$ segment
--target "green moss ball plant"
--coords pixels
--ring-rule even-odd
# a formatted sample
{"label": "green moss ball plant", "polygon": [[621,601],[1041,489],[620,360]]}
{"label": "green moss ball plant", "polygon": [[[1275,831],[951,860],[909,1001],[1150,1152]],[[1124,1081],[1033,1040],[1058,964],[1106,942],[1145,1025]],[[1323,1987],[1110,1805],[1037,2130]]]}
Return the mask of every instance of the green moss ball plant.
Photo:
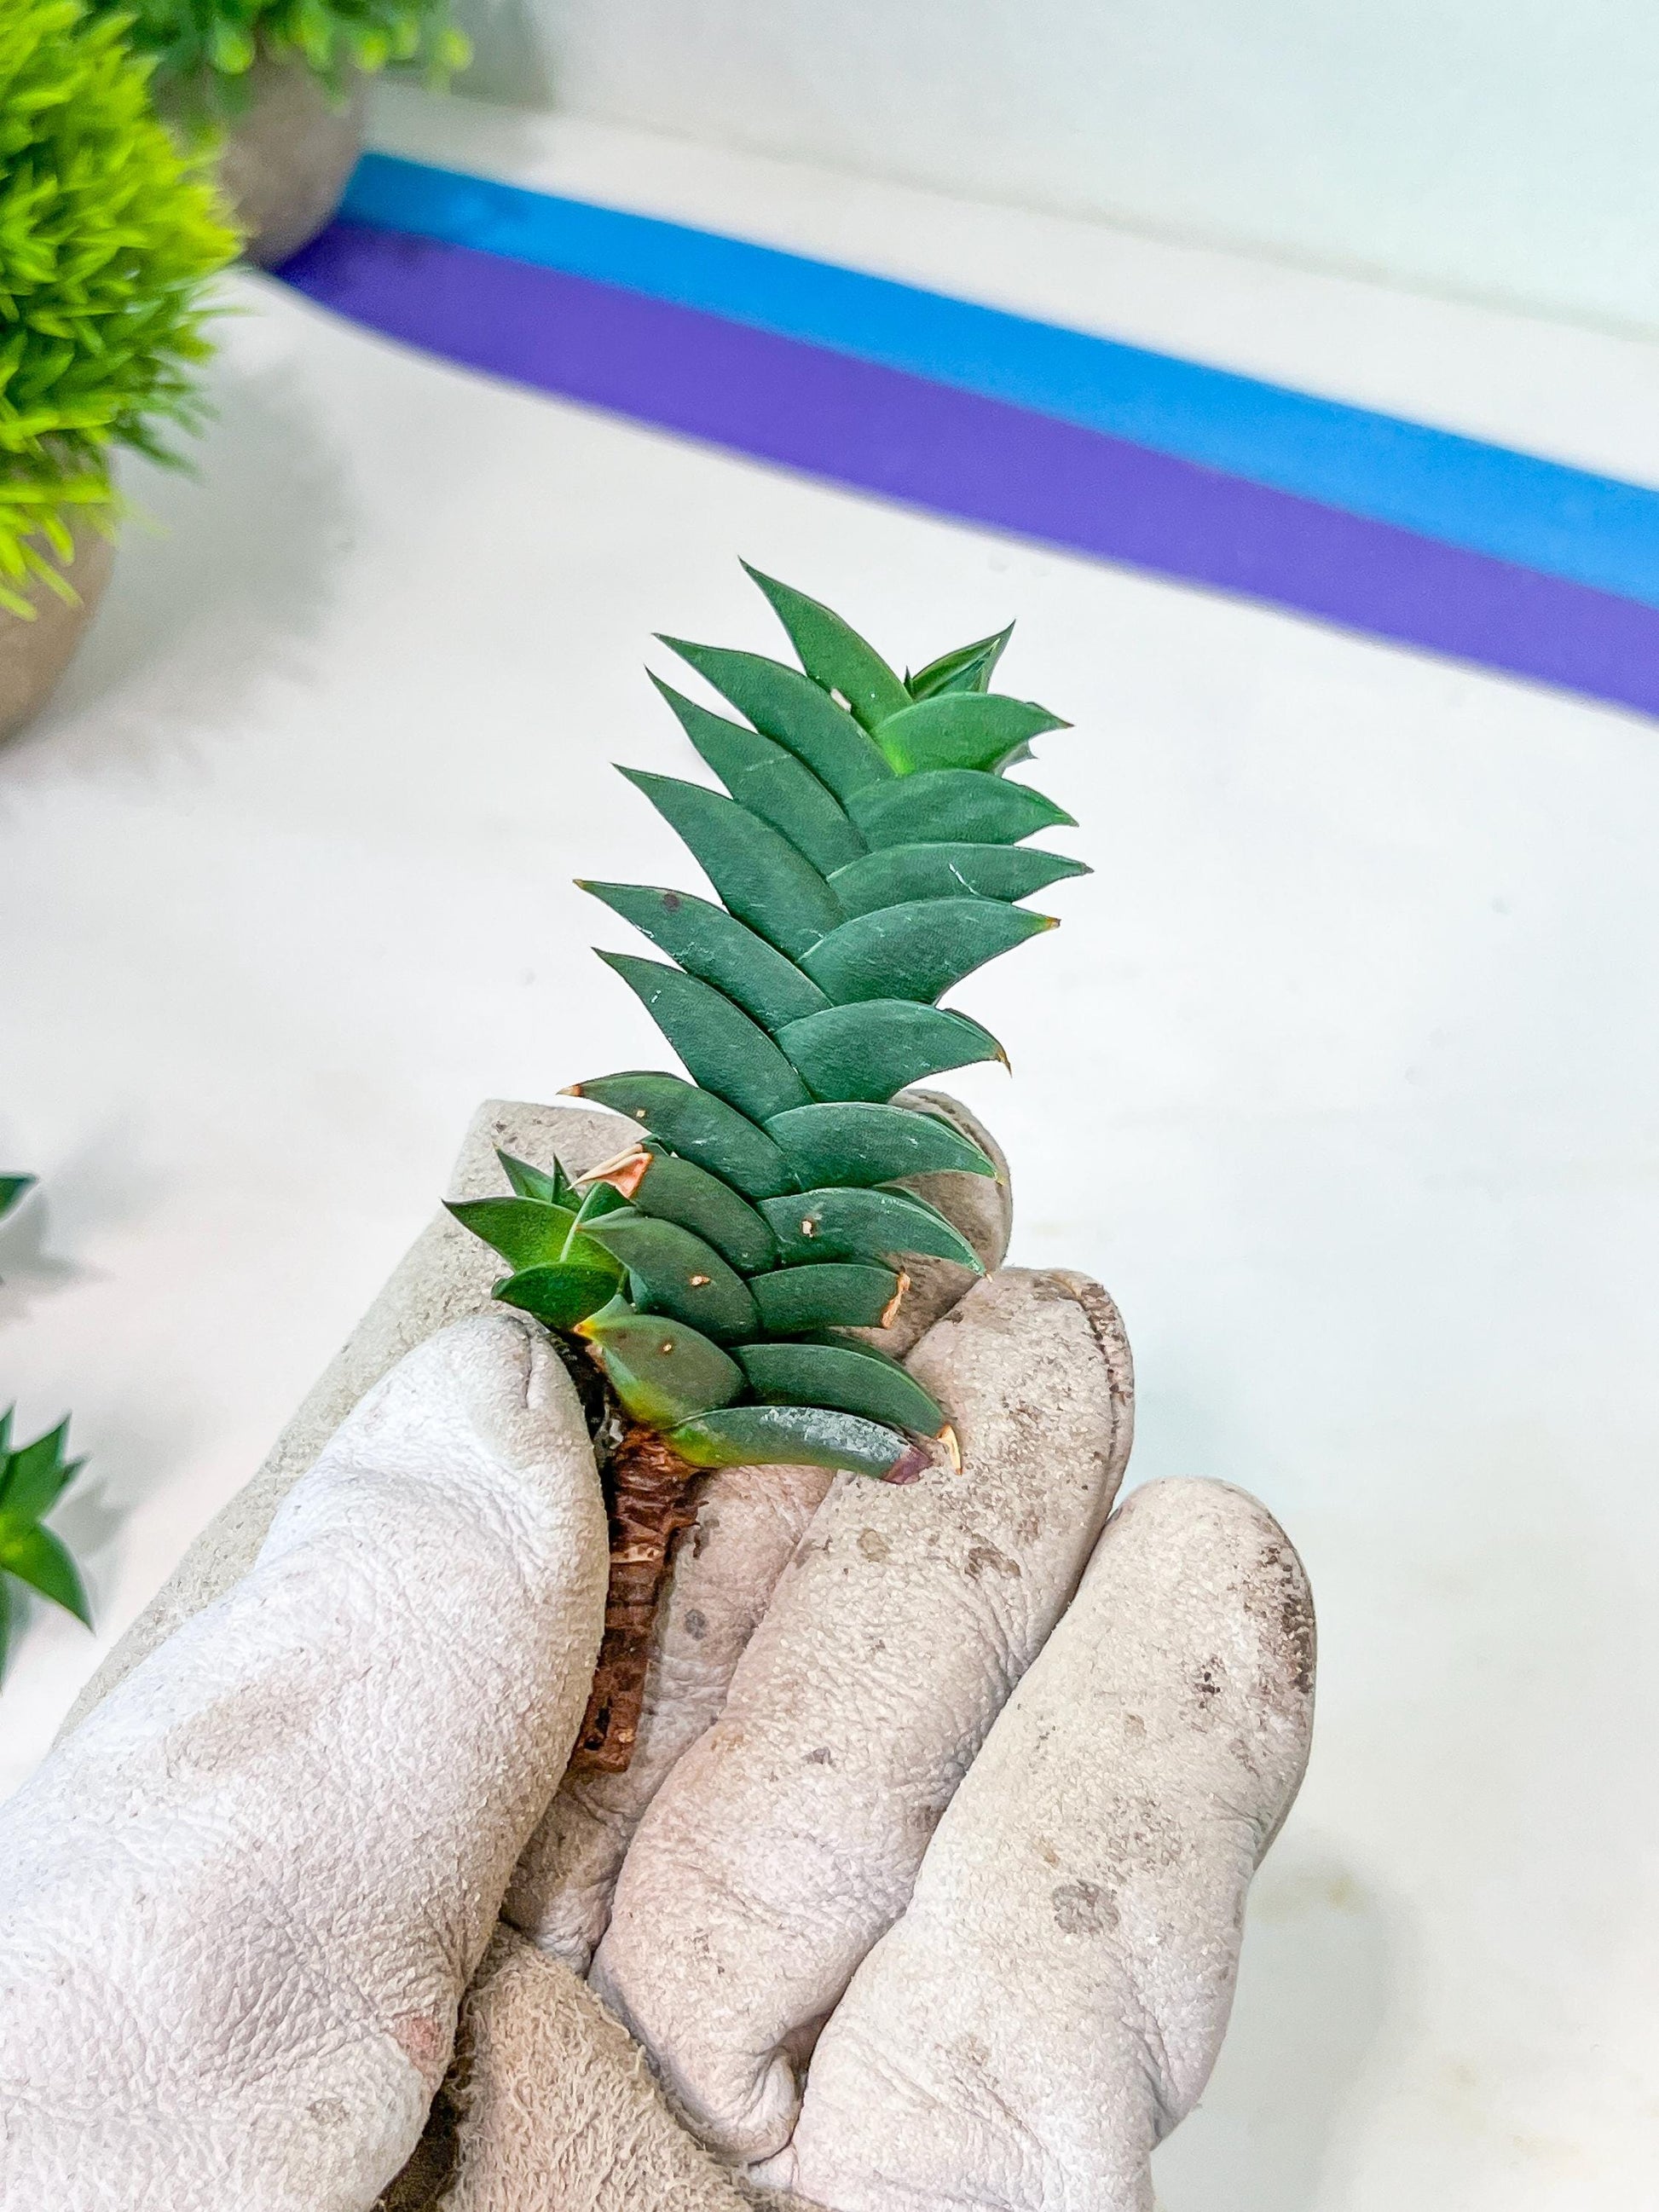
{"label": "green moss ball plant", "polygon": [[131,54],[117,21],[89,15],[73,0],[7,0],[0,10],[0,727],[33,704],[18,675],[33,647],[26,629],[53,605],[76,602],[76,556],[112,526],[118,504],[110,466],[118,447],[167,459],[169,432],[192,426],[198,415],[198,373],[210,349],[204,286],[236,250],[200,158],[182,153],[152,110],[147,64]]}
{"label": "green moss ball plant", "polygon": [[392,63],[421,63],[444,75],[465,64],[470,50],[451,21],[447,0],[118,0],[118,12],[130,18],[129,38],[138,50],[154,58],[161,82],[187,87],[205,110],[224,117],[242,112],[249,98],[252,72],[262,56],[304,65],[337,100],[343,99],[352,74],[374,74]]}
{"label": "green moss ball plant", "polygon": [[189,143],[216,143],[223,190],[234,210],[250,259],[274,267],[303,246],[332,218],[363,144],[363,88],[368,77],[392,64],[423,65],[429,79],[442,81],[467,61],[470,49],[449,15],[448,0],[91,0],[99,11],[120,19],[131,44],[154,62],[158,101]]}

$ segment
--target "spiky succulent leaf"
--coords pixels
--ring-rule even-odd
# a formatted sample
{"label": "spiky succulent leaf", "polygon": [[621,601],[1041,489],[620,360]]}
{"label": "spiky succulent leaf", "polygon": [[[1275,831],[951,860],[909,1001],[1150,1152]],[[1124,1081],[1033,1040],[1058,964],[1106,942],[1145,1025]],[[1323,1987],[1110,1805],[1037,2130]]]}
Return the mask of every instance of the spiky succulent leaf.
{"label": "spiky succulent leaf", "polygon": [[743,1368],[708,1338],[686,1324],[655,1314],[598,1313],[582,1322],[578,1332],[593,1345],[600,1364],[624,1409],[633,1419],[663,1431],[729,1403],[738,1396],[746,1384]]}
{"label": "spiky succulent leaf", "polygon": [[744,562],[745,571],[767,598],[783,625],[805,673],[826,692],[842,695],[861,725],[872,730],[909,703],[913,696],[879,654],[840,617],[818,602]]}
{"label": "spiky succulent leaf", "polygon": [[969,1243],[934,1208],[911,1194],[885,1188],[830,1187],[763,1201],[762,1207],[786,1261],[884,1260],[908,1254],[948,1258],[981,1273],[983,1267]]}
{"label": "spiky succulent leaf", "polygon": [[642,1310],[684,1321],[717,1340],[743,1338],[753,1332],[758,1322],[757,1308],[743,1278],[708,1241],[678,1224],[621,1209],[596,1223],[592,1235],[629,1272],[633,1303]]}
{"label": "spiky succulent leaf", "polygon": [[653,675],[653,682],[676,714],[696,750],[724,785],[731,798],[778,830],[822,873],[843,866],[866,851],[866,841],[830,791],[802,762],[777,742],[702,708]]}
{"label": "spiky succulent leaf", "polygon": [[918,702],[880,726],[878,738],[884,755],[898,774],[952,769],[992,770],[1021,755],[1032,738],[1066,725],[1036,704],[999,695],[952,691]]}
{"label": "spiky succulent leaf", "polygon": [[1001,1047],[989,1032],[964,1015],[905,1000],[886,999],[833,1006],[824,1012],[787,1025],[778,1034],[781,1045],[817,1099],[887,1102],[895,1091],[935,1074],[979,1062],[1006,1060]]}
{"label": "spiky succulent leaf", "polygon": [[562,1262],[605,1269],[606,1255],[578,1231],[576,1209],[536,1199],[515,1196],[447,1203],[447,1209],[460,1224],[487,1243],[516,1269]]}
{"label": "spiky succulent leaf", "polygon": [[1031,913],[988,897],[925,898],[865,912],[826,935],[805,957],[813,979],[839,1006],[856,1001],[902,997],[927,1006],[973,970],[1030,937],[1056,926],[1054,918]]}
{"label": "spiky succulent leaf", "polygon": [[866,854],[835,872],[828,880],[845,913],[853,919],[902,902],[953,901],[969,896],[981,902],[1023,900],[1060,880],[1090,873],[1085,863],[1045,851],[1002,844],[951,841],[919,842],[892,847]]}
{"label": "spiky succulent leaf", "polygon": [[677,1153],[692,1159],[751,1199],[775,1195],[792,1188],[795,1181],[782,1151],[765,1132],[720,1098],[671,1073],[647,1071],[627,1073],[570,1085],[566,1095],[585,1097],[629,1117]]}
{"label": "spiky succulent leaf", "polygon": [[945,1425],[943,1409],[902,1365],[865,1346],[819,1341],[762,1343],[735,1347],[734,1356],[756,1397],[764,1402],[829,1407],[889,1425],[935,1434]]}
{"label": "spiky succulent leaf", "polygon": [[498,1300],[529,1313],[555,1330],[568,1331],[607,1304],[616,1295],[625,1273],[607,1255],[605,1271],[568,1263],[557,1263],[526,1268],[497,1284],[492,1295]]}
{"label": "spiky succulent leaf", "polygon": [[906,679],[906,690],[910,699],[919,701],[950,692],[988,690],[990,679],[1013,630],[1012,623],[1000,632],[945,653]]}
{"label": "spiky succulent leaf", "polygon": [[575,1208],[580,1198],[556,1158],[548,1171],[526,1164],[497,1147],[495,1156],[515,1195]]}
{"label": "spiky succulent leaf", "polygon": [[667,1442],[691,1465],[706,1468],[746,1464],[802,1463],[842,1468],[886,1480],[911,1480],[927,1462],[899,1431],[855,1415],[815,1406],[738,1405],[709,1413],[668,1431]]}
{"label": "spiky succulent leaf", "polygon": [[938,769],[921,772],[855,794],[848,806],[849,814],[872,849],[915,844],[920,838],[981,844],[1014,844],[1047,828],[1077,826],[1064,810],[1024,785],[975,769]]}
{"label": "spiky succulent leaf", "polygon": [[783,1148],[803,1189],[832,1184],[868,1187],[924,1174],[957,1171],[994,1176],[994,1164],[977,1147],[939,1118],[892,1104],[839,1102],[796,1108],[768,1121],[768,1132]]}
{"label": "spiky succulent leaf", "polygon": [[7,1215],[27,1190],[33,1186],[37,1178],[29,1174],[0,1175],[0,1220]]}
{"label": "spiky succulent leaf", "polygon": [[908,1279],[890,1268],[869,1264],[830,1262],[786,1267],[752,1278],[750,1284],[764,1331],[770,1337],[795,1336],[830,1327],[890,1326],[900,1305]]}
{"label": "spiky succulent leaf", "polygon": [[0,1669],[3,1669],[14,1612],[8,1577],[31,1588],[90,1626],[90,1613],[82,1578],[63,1540],[42,1525],[43,1516],[53,1508],[83,1463],[66,1458],[68,1421],[22,1446],[10,1446],[11,1415],[9,1410],[0,1419]]}
{"label": "spiky succulent leaf", "polygon": [[750,1274],[775,1265],[778,1256],[775,1239],[765,1218],[722,1180],[690,1161],[643,1144],[604,1164],[586,1180],[592,1186],[605,1182],[640,1212],[674,1222],[706,1238],[737,1268]]}
{"label": "spiky succulent leaf", "polygon": [[884,752],[848,712],[840,707],[808,676],[755,654],[702,646],[665,635],[661,640],[765,735],[775,739],[809,767],[844,805],[852,794],[889,778],[894,772]]}
{"label": "spiky succulent leaf", "polygon": [[0,1443],[0,1526],[33,1522],[52,1510],[84,1463],[65,1458],[69,1424],[68,1419],[27,1445],[9,1449],[11,1413],[9,1408]]}
{"label": "spiky succulent leaf", "polygon": [[[572,1085],[572,1092],[628,1115],[641,1139],[584,1178],[580,1214],[559,1176],[504,1162],[515,1197],[455,1209],[515,1264],[496,1294],[586,1336],[624,1408],[699,1467],[791,1458],[909,1480],[928,1462],[902,1432],[923,1428],[948,1438],[940,1410],[905,1371],[835,1332],[891,1324],[907,1286],[897,1258],[921,1253],[979,1267],[974,1249],[938,1209],[892,1185],[920,1174],[995,1172],[991,1161],[939,1119],[891,1103],[906,1085],[946,1069],[1005,1057],[988,1030],[936,1000],[977,966],[1054,924],[1018,902],[1083,867],[1023,841],[1071,817],[1002,770],[1060,721],[1039,706],[988,690],[1007,631],[949,653],[904,680],[830,609],[751,570],[795,646],[802,667],[672,638],[663,640],[745,720],[732,721],[657,681],[694,749],[726,788],[623,770],[687,843],[722,903],[658,887],[585,884],[675,963],[603,954],[645,1003],[690,1076],[638,1070]],[[573,1265],[599,1249],[608,1267]]]}
{"label": "spiky succulent leaf", "polygon": [[0,1524],[0,1571],[8,1573],[68,1611],[88,1627],[91,1626],[90,1608],[78,1571],[63,1540],[42,1525],[12,1530]]}
{"label": "spiky succulent leaf", "polygon": [[830,1002],[816,984],[773,945],[720,907],[691,895],[665,889],[582,881],[580,885],[622,916],[688,972],[724,994],[769,1030],[823,1008]]}
{"label": "spiky succulent leaf", "polygon": [[824,878],[779,831],[731,799],[683,781],[623,769],[623,775],[647,797],[687,846],[731,912],[793,959],[844,917]]}
{"label": "spiky succulent leaf", "polygon": [[604,953],[600,956],[635,992],[699,1085],[757,1122],[809,1100],[805,1087],[786,1056],[763,1030],[717,990],[678,969],[627,955]]}

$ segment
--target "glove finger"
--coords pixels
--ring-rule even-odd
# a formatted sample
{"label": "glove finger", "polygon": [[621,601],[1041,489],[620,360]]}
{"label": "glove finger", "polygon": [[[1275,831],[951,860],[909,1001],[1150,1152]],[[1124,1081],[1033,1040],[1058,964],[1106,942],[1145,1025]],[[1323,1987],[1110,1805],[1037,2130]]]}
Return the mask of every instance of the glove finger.
{"label": "glove finger", "polygon": [[[677,2120],[637,2046],[579,1978],[507,1929],[497,1932],[463,2004],[455,2068],[445,2094],[450,2137],[432,2160],[444,2212],[752,2212],[752,2203]],[[384,2212],[419,2212],[438,2192],[417,2185],[410,2171],[386,2197]]]}
{"label": "glove finger", "polygon": [[[487,1246],[441,1210],[410,1249],[289,1424],[261,1468],[196,1539],[170,1579],[135,1620],[76,1698],[60,1735],[67,1735],[126,1674],[188,1619],[223,1594],[251,1568],[282,1502],[359,1401],[410,1352],[449,1324],[486,1308],[501,1264]],[[572,1176],[584,1173],[616,1152],[632,1126],[620,1115],[590,1108],[489,1101],[476,1112],[452,1176],[449,1195],[456,1200],[495,1194],[507,1187],[495,1157],[496,1147],[544,1165],[556,1155]]]}
{"label": "glove finger", "polygon": [[362,2212],[409,2155],[449,2057],[459,1997],[488,1940],[508,1873],[571,1748],[599,1642],[607,1562],[606,1522],[584,1418],[559,1356],[533,1324],[500,1312],[458,1324],[413,1353],[364,1400],[286,1501],[248,1577],[163,1644],[62,1745],[0,1814],[0,1858],[9,1875],[0,1919],[0,2081],[7,2179],[17,2200],[81,2212],[119,2204],[167,2204],[172,2211]]}
{"label": "glove finger", "polygon": [[[614,1884],[638,1822],[678,1759],[716,1718],[724,1704],[734,1668],[832,1478],[825,1469],[759,1466],[721,1471],[705,1487],[696,1527],[679,1545],[658,1616],[633,1757],[620,1775],[574,1770],[566,1777],[525,1853],[503,1905],[507,1919],[549,1954],[584,1973],[608,1922]],[[896,1102],[938,1115],[981,1148],[997,1166],[994,1178],[955,1172],[912,1179],[906,1186],[939,1207],[973,1245],[988,1271],[1000,1266],[1011,1228],[1011,1198],[1006,1164],[994,1141],[969,1110],[943,1093],[915,1090]],[[915,1261],[911,1289],[890,1328],[857,1332],[893,1356],[901,1356],[973,1285],[971,1272],[946,1260]]]}
{"label": "glove finger", "polygon": [[1216,1482],[1158,1482],[1136,1492],[1108,1528],[1072,1606],[998,1723],[930,1846],[906,1915],[867,1958],[819,2041],[793,2145],[765,2174],[840,2212],[952,2212],[964,2203],[1012,2212],[1062,2205],[1151,2212],[1150,2151],[1198,2100],[1218,2050],[1231,2000],[1246,1887],[1295,1796],[1308,1755],[1313,1704],[1314,1613],[1300,1560],[1264,1507]]}
{"label": "glove finger", "polygon": [[639,1820],[681,1756],[718,1717],[735,1668],[783,1571],[834,1479],[829,1470],[816,1468],[763,1466],[725,1469],[711,1479],[699,1505],[696,1522],[679,1545],[654,1626],[653,1649],[632,1759],[623,1773],[574,1769],[565,1775],[514,1872],[503,1907],[504,1917],[550,1956],[583,1974],[608,1922],[615,1881]]}
{"label": "glove finger", "polygon": [[825,1504],[736,1671],[722,1717],[681,1761],[642,1820],[617,1885],[611,1924],[594,1961],[594,1984],[642,2038],[693,2123],[725,2155],[765,2157],[788,2140],[799,2100],[794,2069],[866,1950],[902,1910],[928,1837],[1008,1692],[1035,1656],[1073,1590],[1109,1508],[1128,1445],[1130,1376],[1121,1325],[1105,1294],[1080,1277],[1008,1271],[978,1286],[924,1340],[909,1364],[952,1415],[963,1449],[961,1470],[935,1469],[912,1488],[845,1480]]}

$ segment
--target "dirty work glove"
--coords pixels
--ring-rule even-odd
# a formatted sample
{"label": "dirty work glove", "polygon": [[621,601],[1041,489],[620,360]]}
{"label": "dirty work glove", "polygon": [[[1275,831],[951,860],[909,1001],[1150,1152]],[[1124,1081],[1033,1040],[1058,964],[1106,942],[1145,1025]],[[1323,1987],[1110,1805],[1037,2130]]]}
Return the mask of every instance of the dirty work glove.
{"label": "dirty work glove", "polygon": [[[595,1990],[636,2033],[700,2142],[750,2179],[836,2208],[1144,2208],[1149,2148],[1199,2094],[1225,2025],[1245,1884],[1293,1796],[1307,1750],[1312,1619],[1296,1557],[1262,1508],[1217,1484],[1154,1484],[1107,1522],[1128,1443],[1128,1364],[1110,1302],[1080,1278],[1006,1271],[973,1289],[912,1355],[957,1425],[964,1464],[897,1492],[846,1477],[780,1510],[794,1535],[766,1549],[763,1513],[706,1500],[663,1609],[647,1710],[674,1750],[645,1804],[576,1807],[577,1777],[557,1791],[600,1635],[604,1518],[574,1389],[535,1325],[479,1304],[473,1255],[437,1231],[417,1249],[240,1506],[203,1544],[133,1638],[137,1665],[0,1815],[0,2207],[49,2202],[70,2212],[349,2212],[439,2200],[456,2212],[738,2206],[739,2188],[682,2129]],[[726,1531],[776,1588],[769,1605],[710,1574]],[[575,1115],[541,1127],[579,1172],[615,1137]],[[496,1109],[488,1132],[535,1158],[533,1109]],[[467,1984],[459,2070],[416,2150]],[[321,1449],[366,1384],[434,1328]],[[675,1651],[701,1655],[685,1678],[698,1726],[679,1711]],[[602,1932],[588,1986],[563,1962]],[[504,1891],[509,1913],[472,1981]]]}

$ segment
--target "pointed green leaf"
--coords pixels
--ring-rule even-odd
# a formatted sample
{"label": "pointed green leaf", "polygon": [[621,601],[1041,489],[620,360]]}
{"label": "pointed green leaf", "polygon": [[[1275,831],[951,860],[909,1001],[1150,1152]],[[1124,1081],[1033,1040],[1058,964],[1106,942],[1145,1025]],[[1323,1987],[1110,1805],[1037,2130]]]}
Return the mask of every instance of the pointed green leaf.
{"label": "pointed green leaf", "polygon": [[831,1184],[869,1187],[918,1175],[958,1171],[994,1176],[994,1164],[976,1146],[935,1115],[892,1105],[838,1102],[799,1107],[769,1121],[768,1132],[781,1145],[803,1189]]}
{"label": "pointed green leaf", "polygon": [[675,1223],[620,1210],[594,1224],[593,1237],[628,1268],[636,1302],[652,1311],[686,1322],[716,1340],[746,1337],[757,1332],[759,1316],[755,1303],[742,1279],[708,1241]]}
{"label": "pointed green leaf", "polygon": [[806,1464],[847,1470],[884,1480],[912,1480],[927,1462],[901,1433],[852,1414],[823,1408],[791,1406],[730,1406],[678,1426],[668,1434],[667,1443],[692,1465],[706,1468],[751,1464]]}
{"label": "pointed green leaf", "polygon": [[844,805],[851,793],[888,778],[893,772],[881,750],[851,714],[837,705],[809,676],[761,656],[663,636],[660,640],[699,673],[763,734],[778,741],[807,765]]}
{"label": "pointed green leaf", "polygon": [[840,617],[816,600],[767,575],[745,562],[742,565],[774,607],[806,673],[826,691],[841,693],[860,723],[868,730],[909,703],[911,695],[880,655]]}
{"label": "pointed green leaf", "polygon": [[796,957],[842,917],[824,878],[780,832],[726,796],[684,781],[623,769],[622,774],[649,799],[691,851],[728,908],[790,957]]}
{"label": "pointed green leaf", "polygon": [[622,1206],[627,1201],[607,1184],[591,1184],[580,1194],[581,1203],[578,1218],[580,1225],[584,1226],[592,1220]]}
{"label": "pointed green leaf", "polygon": [[10,1647],[14,1609],[11,1587],[9,1579],[3,1572],[0,1572],[0,1678],[3,1677]]}
{"label": "pointed green leaf", "polygon": [[[886,908],[848,921],[820,942],[805,958],[810,974],[839,1006],[854,1001],[902,998],[930,1003],[965,975],[1028,939],[1057,926],[1053,919],[987,898],[930,899]],[[805,1024],[791,1024],[780,1033],[780,1042],[793,1054],[787,1039]]]}
{"label": "pointed green leaf", "polygon": [[446,1202],[446,1210],[464,1227],[493,1247],[514,1269],[553,1263],[573,1256],[566,1249],[575,1231],[575,1209],[537,1199],[518,1196]]}
{"label": "pointed green leaf", "polygon": [[740,1271],[749,1273],[776,1265],[777,1255],[774,1236],[764,1217],[722,1181],[690,1161],[643,1146],[634,1155],[622,1155],[606,1177],[639,1212],[675,1222],[704,1237]]}
{"label": "pointed green leaf", "polygon": [[793,1180],[785,1156],[771,1137],[726,1102],[666,1072],[634,1070],[571,1085],[567,1095],[584,1097],[624,1115],[678,1154],[691,1159],[751,1199],[774,1195],[791,1188]]}
{"label": "pointed green leaf", "polygon": [[896,1091],[930,1075],[981,1061],[1007,1060],[1001,1047],[990,1033],[964,1015],[901,1000],[879,1000],[841,1006],[785,1027],[777,1041],[819,1099],[889,1101]]}
{"label": "pointed green leaf", "polygon": [[937,1436],[946,1420],[941,1407],[902,1366],[865,1346],[796,1341],[736,1346],[735,1356],[756,1397],[764,1401],[836,1408],[892,1426]]}
{"label": "pointed green leaf", "polygon": [[495,1156],[514,1192],[519,1196],[574,1208],[579,1201],[574,1186],[556,1158],[550,1170],[540,1170],[497,1148]]}
{"label": "pointed green leaf", "polygon": [[949,769],[990,769],[1019,754],[1035,735],[1068,726],[1038,705],[1002,695],[944,693],[917,702],[882,725],[878,740],[889,761],[902,776],[915,771]]}
{"label": "pointed green leaf", "polygon": [[0,1218],[3,1218],[26,1192],[35,1184],[37,1178],[30,1174],[0,1175]]}
{"label": "pointed green leaf", "polygon": [[777,1337],[794,1335],[826,1328],[878,1327],[884,1325],[904,1286],[901,1274],[887,1267],[862,1264],[827,1263],[786,1267],[751,1278],[750,1284],[766,1335]]}
{"label": "pointed green leaf", "polygon": [[579,1333],[594,1344],[605,1374],[627,1413],[634,1419],[663,1431],[732,1401],[744,1388],[744,1376],[738,1364],[702,1333],[682,1322],[658,1315],[622,1313],[611,1317],[597,1314],[581,1325]]}
{"label": "pointed green leaf", "polygon": [[902,902],[959,898],[964,895],[1013,902],[1031,896],[1054,883],[1092,872],[1084,862],[1038,849],[992,843],[916,842],[884,848],[838,870],[829,880],[849,919]]}
{"label": "pointed green leaf", "polygon": [[807,1101],[807,1092],[792,1066],[765,1031],[714,988],[675,969],[627,955],[603,953],[599,956],[635,990],[697,1084],[757,1122]]}
{"label": "pointed green leaf", "polygon": [[677,715],[698,754],[725,786],[732,799],[778,830],[819,871],[825,873],[863,853],[866,842],[830,791],[800,760],[775,741],[708,711],[653,676],[652,680]]}
{"label": "pointed green leaf", "polygon": [[1012,623],[999,633],[947,653],[906,680],[908,696],[917,701],[947,693],[988,690],[991,678],[1015,626]]}
{"label": "pointed green leaf", "polygon": [[534,1267],[520,1271],[495,1285],[493,1295],[497,1300],[527,1312],[554,1330],[568,1330],[602,1308],[615,1296],[624,1276],[619,1265],[606,1252],[605,1268],[571,1264],[555,1264]]}
{"label": "pointed green leaf", "polygon": [[882,1188],[829,1187],[763,1201],[762,1207],[786,1262],[882,1260],[916,1254],[947,1258],[982,1274],[984,1267],[966,1238],[934,1208],[909,1194]]}
{"label": "pointed green leaf", "polygon": [[9,1518],[21,1523],[38,1520],[53,1506],[85,1462],[66,1460],[64,1455],[70,1424],[67,1419],[52,1430],[15,1450],[7,1450],[3,1437],[0,1443],[0,1519]]}
{"label": "pointed green leaf", "polygon": [[84,1626],[92,1626],[89,1608],[78,1571],[64,1544],[52,1532],[39,1525],[9,1528],[0,1520],[0,1568],[75,1615]]}
{"label": "pointed green leaf", "polygon": [[580,885],[631,923],[682,967],[741,1006],[769,1031],[829,1005],[827,998],[790,959],[722,908],[679,890],[584,881]]}
{"label": "pointed green leaf", "polygon": [[1069,814],[1030,787],[981,769],[938,769],[915,774],[855,795],[848,810],[872,848],[944,840],[1012,845],[1046,828],[1076,826]]}

